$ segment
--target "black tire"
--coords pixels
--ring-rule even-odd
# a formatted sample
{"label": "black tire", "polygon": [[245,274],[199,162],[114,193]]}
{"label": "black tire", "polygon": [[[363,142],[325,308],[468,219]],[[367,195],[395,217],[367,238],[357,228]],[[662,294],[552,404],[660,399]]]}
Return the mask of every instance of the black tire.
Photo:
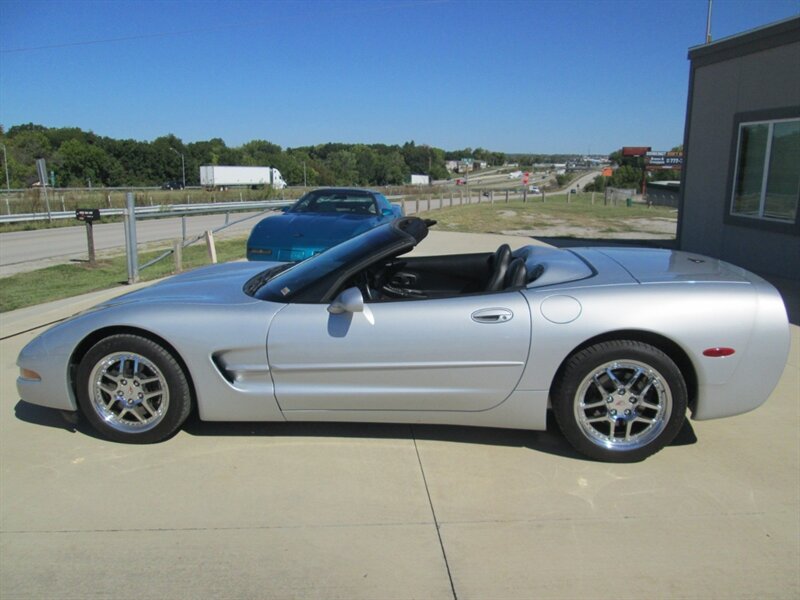
{"label": "black tire", "polygon": [[576,450],[593,459],[608,462],[638,462],[657,452],[672,441],[683,425],[687,408],[688,396],[685,380],[676,364],[662,351],[648,344],[630,340],[614,340],[593,345],[578,352],[569,358],[558,381],[554,385],[551,396],[554,415],[563,434]]}
{"label": "black tire", "polygon": [[107,337],[97,343],[85,354],[78,367],[76,381],[78,403],[85,417],[100,434],[113,441],[142,444],[159,442],[169,437],[177,431],[189,415],[192,406],[191,389],[185,373],[172,354],[154,341],[138,335],[120,334]]}

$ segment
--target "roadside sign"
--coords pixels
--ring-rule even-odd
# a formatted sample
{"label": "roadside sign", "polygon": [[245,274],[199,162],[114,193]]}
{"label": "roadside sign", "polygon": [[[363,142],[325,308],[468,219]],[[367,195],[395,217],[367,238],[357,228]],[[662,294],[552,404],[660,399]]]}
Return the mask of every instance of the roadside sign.
{"label": "roadside sign", "polygon": [[76,219],[85,222],[87,238],[87,249],[89,261],[89,265],[93,267],[96,266],[96,258],[94,241],[93,236],[93,222],[100,219],[100,211],[96,208],[76,208],[75,213]]}
{"label": "roadside sign", "polygon": [[609,177],[613,176],[613,170],[611,167],[607,167],[602,169],[602,176],[605,177]]}
{"label": "roadside sign", "polygon": [[36,167],[40,185],[44,187],[48,185],[48,181],[46,165],[45,159],[41,158],[36,159]]}
{"label": "roadside sign", "polygon": [[100,220],[100,213],[99,209],[95,208],[77,208],[75,211],[75,218],[80,221],[88,222],[92,222],[96,220]]}
{"label": "roadside sign", "polygon": [[683,153],[680,151],[653,151],[646,154],[645,159],[645,163],[648,170],[677,169],[681,169],[683,161]]}
{"label": "roadside sign", "polygon": [[46,159],[40,158],[36,160],[37,173],[39,178],[39,182],[43,191],[48,217],[48,221],[52,220],[51,212],[47,190],[47,172],[45,160]]}
{"label": "roadside sign", "polygon": [[644,155],[651,150],[651,147],[622,147],[622,156],[627,157],[640,157]]}

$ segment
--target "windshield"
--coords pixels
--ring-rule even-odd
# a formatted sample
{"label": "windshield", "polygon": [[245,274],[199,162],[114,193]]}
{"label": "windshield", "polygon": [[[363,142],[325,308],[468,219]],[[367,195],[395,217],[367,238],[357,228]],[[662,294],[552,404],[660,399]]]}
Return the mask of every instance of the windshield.
{"label": "windshield", "polygon": [[375,200],[371,193],[358,190],[315,190],[305,195],[293,206],[287,212],[294,213],[337,214],[346,213],[350,214],[377,215],[377,208]]}
{"label": "windshield", "polygon": [[317,284],[326,289],[347,270],[377,259],[389,252],[413,247],[414,239],[400,231],[390,223],[366,232],[305,260],[284,271],[263,272],[252,279],[245,285],[245,291],[259,299],[285,303],[291,301],[320,301],[311,293],[304,293]]}

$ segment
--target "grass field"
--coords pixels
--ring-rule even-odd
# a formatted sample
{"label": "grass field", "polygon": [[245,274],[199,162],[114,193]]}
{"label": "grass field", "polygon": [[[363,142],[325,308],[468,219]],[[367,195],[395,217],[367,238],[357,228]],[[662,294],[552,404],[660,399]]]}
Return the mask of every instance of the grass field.
{"label": "grass field", "polygon": [[548,196],[543,203],[540,196],[530,196],[527,203],[517,200],[507,203],[501,198],[492,204],[484,202],[478,205],[450,208],[420,213],[427,218],[437,219],[441,230],[482,233],[500,233],[518,230],[529,232],[531,230],[542,231],[542,235],[556,234],[556,230],[573,229],[585,229],[590,232],[610,235],[622,233],[648,232],[646,223],[664,221],[668,225],[677,222],[677,212],[673,208],[655,206],[651,207],[637,203],[629,207],[623,205],[603,205],[603,194],[595,194],[595,204],[591,204],[592,193],[573,194],[569,203],[566,195]]}
{"label": "grass field", "polygon": [[[122,254],[98,262],[98,266],[94,268],[83,262],[59,265],[2,278],[0,288],[0,313],[41,303],[109,288],[125,284],[127,277],[126,255]],[[245,258],[245,237],[215,241],[218,262],[226,262]],[[183,266],[185,270],[210,263],[205,245],[197,244],[183,249]],[[174,259],[170,256],[140,272],[141,280],[145,281],[159,278],[172,274],[174,267]],[[139,253],[139,265],[143,264],[162,253],[166,248]]]}

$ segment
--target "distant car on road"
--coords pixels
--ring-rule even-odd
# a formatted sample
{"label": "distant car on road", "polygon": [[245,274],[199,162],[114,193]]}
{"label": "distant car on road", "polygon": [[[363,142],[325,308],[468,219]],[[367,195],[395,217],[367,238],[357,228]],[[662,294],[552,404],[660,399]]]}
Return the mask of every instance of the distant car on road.
{"label": "distant car on road", "polygon": [[184,189],[183,183],[176,181],[169,181],[162,184],[161,187],[162,190],[179,190]]}
{"label": "distant car on road", "polygon": [[541,192],[539,187],[535,185],[531,185],[530,187],[529,185],[529,192],[539,194],[537,193],[541,193]]}
{"label": "distant car on road", "polygon": [[247,260],[266,261],[299,261],[309,257],[373,228],[403,216],[401,207],[390,203],[384,195],[370,190],[343,188],[325,188],[308,192],[292,206],[284,209],[284,214],[263,219],[253,228],[247,243]]}

